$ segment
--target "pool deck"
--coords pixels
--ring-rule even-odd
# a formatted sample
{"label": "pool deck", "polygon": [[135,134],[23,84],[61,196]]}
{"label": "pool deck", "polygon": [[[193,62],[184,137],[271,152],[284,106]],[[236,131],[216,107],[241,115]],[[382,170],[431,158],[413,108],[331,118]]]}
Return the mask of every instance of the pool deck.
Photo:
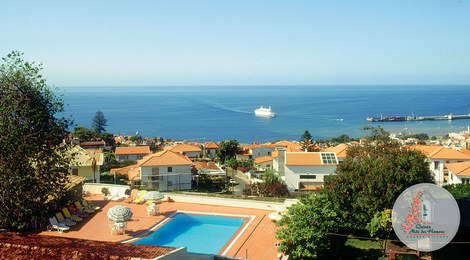
{"label": "pool deck", "polygon": [[[275,225],[267,216],[274,211],[257,209],[228,206],[202,204],[182,202],[164,202],[160,203],[159,215],[155,216],[147,216],[146,205],[139,205],[113,201],[105,201],[104,196],[95,194],[85,196],[86,199],[94,202],[95,206],[100,206],[101,210],[92,214],[66,232],[60,233],[56,231],[45,231],[40,234],[45,235],[75,238],[104,241],[117,242],[133,238],[143,234],[152,227],[176,211],[188,211],[208,213],[244,215],[254,216],[254,220],[249,225],[225,255],[253,259],[277,259],[277,251],[274,245],[276,241],[274,233],[276,229]],[[109,208],[118,205],[124,205],[130,208],[133,213],[133,217],[128,223],[126,234],[111,234],[109,224],[113,223],[108,220],[106,214]],[[225,248],[218,253],[221,254]]]}

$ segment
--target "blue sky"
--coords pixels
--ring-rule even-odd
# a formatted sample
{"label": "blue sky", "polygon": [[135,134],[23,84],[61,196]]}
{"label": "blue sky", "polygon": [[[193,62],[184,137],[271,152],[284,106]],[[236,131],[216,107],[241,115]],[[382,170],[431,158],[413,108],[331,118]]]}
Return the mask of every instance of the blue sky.
{"label": "blue sky", "polygon": [[193,85],[263,85],[386,84],[470,84],[470,1],[439,0],[375,1],[255,1],[205,0],[193,1],[20,1],[0,1],[0,57],[14,50],[24,51],[26,60],[43,62],[45,75],[52,86],[150,86]]}

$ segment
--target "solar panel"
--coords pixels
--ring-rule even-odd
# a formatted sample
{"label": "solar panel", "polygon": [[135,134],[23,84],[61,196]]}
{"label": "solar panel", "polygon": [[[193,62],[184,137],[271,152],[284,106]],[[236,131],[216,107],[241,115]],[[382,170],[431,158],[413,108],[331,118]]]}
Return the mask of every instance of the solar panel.
{"label": "solar panel", "polygon": [[321,155],[322,164],[338,164],[338,162],[335,153],[320,153]]}

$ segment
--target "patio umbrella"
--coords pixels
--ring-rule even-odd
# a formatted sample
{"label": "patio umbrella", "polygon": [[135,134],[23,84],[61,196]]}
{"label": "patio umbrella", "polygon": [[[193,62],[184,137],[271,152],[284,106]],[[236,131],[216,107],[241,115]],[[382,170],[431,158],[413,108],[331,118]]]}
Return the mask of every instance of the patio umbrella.
{"label": "patio umbrella", "polygon": [[107,213],[108,219],[114,222],[124,222],[130,220],[133,214],[130,208],[121,205],[117,205],[109,209]]}
{"label": "patio umbrella", "polygon": [[164,196],[161,192],[157,191],[150,191],[146,193],[143,196],[144,199],[147,200],[160,200],[164,198]]}

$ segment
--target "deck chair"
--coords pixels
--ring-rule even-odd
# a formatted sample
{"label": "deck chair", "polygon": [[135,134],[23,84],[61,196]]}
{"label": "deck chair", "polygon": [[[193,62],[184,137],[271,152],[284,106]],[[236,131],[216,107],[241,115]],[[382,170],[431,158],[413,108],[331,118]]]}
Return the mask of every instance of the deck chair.
{"label": "deck chair", "polygon": [[143,190],[139,192],[139,194],[138,198],[133,201],[133,203],[139,204],[143,204],[145,201],[143,197],[143,196],[147,191],[145,190]]}
{"label": "deck chair", "polygon": [[117,194],[111,199],[114,201],[118,201],[126,199],[126,198],[130,196],[125,194],[125,193],[127,189],[128,188],[119,188]]}
{"label": "deck chair", "polygon": [[49,227],[48,225],[48,231],[53,231],[51,230],[56,229],[59,233],[63,233],[62,232],[70,229],[70,227],[65,224],[61,222],[58,222],[56,218],[54,217],[50,218],[49,217],[50,225]]}
{"label": "deck chair", "polygon": [[83,211],[79,211],[75,206],[75,205],[71,204],[73,205],[69,205],[69,209],[72,214],[77,215],[83,218],[87,217],[89,214]]}
{"label": "deck chair", "polygon": [[92,210],[93,211],[98,211],[101,207],[98,206],[94,206],[94,203],[93,205],[90,201],[90,203],[86,200],[82,200],[82,203],[84,207]]}
{"label": "deck chair", "polygon": [[93,213],[94,211],[92,209],[84,207],[78,200],[77,202],[76,200],[75,205],[77,208],[78,209],[87,213]]}
{"label": "deck chair", "polygon": [[107,200],[111,200],[117,196],[118,196],[118,191],[119,191],[117,187],[114,187],[110,188],[110,194],[105,197],[104,199]]}
{"label": "deck chair", "polygon": [[76,225],[76,222],[72,221],[74,220],[64,218],[60,212],[55,214],[56,217],[59,222],[62,222],[68,226],[72,226]]}
{"label": "deck chair", "polygon": [[82,221],[84,219],[76,215],[72,215],[68,209],[69,208],[64,207],[63,209],[62,207],[62,211],[66,218],[68,218],[76,222]]}
{"label": "deck chair", "polygon": [[137,189],[133,189],[130,196],[125,199],[124,202],[129,203],[130,203],[137,198],[139,190]]}

